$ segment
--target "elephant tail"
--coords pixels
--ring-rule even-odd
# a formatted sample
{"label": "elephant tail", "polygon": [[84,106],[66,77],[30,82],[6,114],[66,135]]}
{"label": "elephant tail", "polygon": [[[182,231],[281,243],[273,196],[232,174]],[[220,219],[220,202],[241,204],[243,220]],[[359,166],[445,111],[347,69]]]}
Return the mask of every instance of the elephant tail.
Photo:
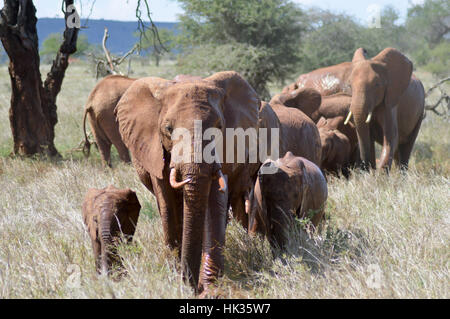
{"label": "elephant tail", "polygon": [[86,158],[89,157],[90,153],[91,143],[89,140],[86,130],[86,120],[88,113],[90,113],[92,112],[92,108],[91,107],[87,107],[85,110],[83,120],[83,130],[85,139],[82,151]]}

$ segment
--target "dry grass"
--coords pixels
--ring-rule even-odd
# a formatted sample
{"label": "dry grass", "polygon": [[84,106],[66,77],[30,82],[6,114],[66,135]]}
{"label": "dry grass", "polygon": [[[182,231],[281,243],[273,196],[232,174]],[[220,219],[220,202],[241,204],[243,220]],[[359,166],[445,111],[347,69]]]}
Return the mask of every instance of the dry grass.
{"label": "dry grass", "polygon": [[[162,231],[153,196],[140,183],[132,167],[118,163],[116,155],[113,170],[102,168],[97,151],[90,159],[84,161],[79,154],[69,152],[82,139],[81,124],[83,105],[96,80],[86,73],[86,65],[70,66],[58,103],[57,147],[64,154],[64,160],[57,163],[28,159],[24,160],[5,156],[11,151],[9,123],[6,115],[9,96],[7,69],[0,66],[0,153],[0,239],[0,298],[193,298],[193,292],[181,280],[176,256],[162,242]],[[350,180],[329,178],[329,198],[326,209],[327,220],[321,233],[308,238],[298,225],[292,232],[293,239],[287,254],[273,261],[268,243],[260,238],[250,239],[238,224],[231,222],[227,228],[225,276],[219,282],[225,297],[268,298],[449,298],[450,174],[450,135],[448,122],[429,115],[424,123],[412,159],[410,172],[403,174],[394,169],[391,175],[355,173]],[[128,275],[118,281],[96,276],[90,242],[81,219],[81,201],[88,187],[103,187],[110,184],[135,189],[143,207],[135,238],[135,244],[121,249]]]}

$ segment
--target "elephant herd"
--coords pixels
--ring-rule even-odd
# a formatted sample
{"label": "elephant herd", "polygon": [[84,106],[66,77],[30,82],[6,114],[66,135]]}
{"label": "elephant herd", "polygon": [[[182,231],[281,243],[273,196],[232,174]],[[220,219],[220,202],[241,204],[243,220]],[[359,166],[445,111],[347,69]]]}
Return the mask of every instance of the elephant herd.
{"label": "elephant herd", "polygon": [[[297,218],[307,219],[316,228],[320,226],[328,194],[325,173],[329,172],[348,177],[352,167],[390,169],[393,159],[402,169],[406,168],[424,114],[424,90],[422,84],[412,73],[412,62],[396,49],[387,48],[371,59],[366,58],[365,50],[360,48],[355,53],[352,61],[316,70],[303,75],[268,102],[261,101],[253,88],[235,71],[218,72],[207,78],[181,75],[171,80],[154,77],[135,79],[119,76],[109,76],[99,82],[89,96],[84,115],[84,124],[88,118],[103,161],[111,167],[110,148],[114,144],[122,161],[132,162],[140,180],[156,198],[164,232],[164,241],[170,248],[178,250],[183,276],[201,296],[213,295],[214,281],[223,273],[224,265],[223,249],[227,222],[231,214],[251,235],[260,234],[266,236],[273,248],[283,248],[289,240],[288,226]],[[90,189],[83,204],[83,216],[91,238],[98,272],[108,273],[115,262],[121,264],[114,247],[120,237],[131,242],[138,220],[140,205],[135,193],[129,189],[123,190],[110,186],[102,190]],[[250,160],[251,143],[235,144],[236,136],[224,133],[230,129],[256,130],[266,129],[272,135],[269,143],[275,143],[279,150],[255,161]],[[178,131],[181,127],[189,133],[192,149],[209,149],[216,159],[232,145],[234,157],[213,161],[199,160],[193,152],[186,161],[178,161]],[[221,134],[222,143],[211,143],[211,139],[198,140],[198,122],[201,122],[201,135],[212,128]],[[375,160],[375,141],[382,145],[380,160]],[[245,160],[237,160],[238,147],[244,148]],[[90,145],[86,136],[86,149]]]}

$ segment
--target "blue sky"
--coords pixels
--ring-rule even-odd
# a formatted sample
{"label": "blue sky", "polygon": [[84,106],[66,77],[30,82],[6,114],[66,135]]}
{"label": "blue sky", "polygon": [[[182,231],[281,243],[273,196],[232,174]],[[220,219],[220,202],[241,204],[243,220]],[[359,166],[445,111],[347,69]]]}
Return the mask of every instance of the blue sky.
{"label": "blue sky", "polygon": [[[423,3],[424,0],[349,0],[341,1],[331,0],[292,0],[307,8],[315,6],[324,9],[328,9],[336,12],[349,14],[354,16],[362,22],[367,21],[374,9],[390,5],[394,6],[400,14],[401,20],[406,17],[407,8],[416,3]],[[135,8],[138,0],[96,0],[94,8],[91,17],[95,19],[105,19],[127,21],[135,21]],[[155,21],[172,22],[177,21],[177,15],[183,12],[180,6],[176,0],[149,0],[150,8],[152,12],[152,19]],[[61,0],[34,0],[38,17],[61,17],[60,4]],[[81,11],[82,17],[87,16],[90,10],[90,5],[93,0],[77,0],[76,5],[78,11]]]}

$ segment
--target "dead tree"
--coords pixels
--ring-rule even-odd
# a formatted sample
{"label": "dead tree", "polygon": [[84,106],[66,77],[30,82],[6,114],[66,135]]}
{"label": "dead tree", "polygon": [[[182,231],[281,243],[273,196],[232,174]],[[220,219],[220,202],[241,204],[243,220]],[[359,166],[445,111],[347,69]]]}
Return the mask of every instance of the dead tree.
{"label": "dead tree", "polygon": [[[102,42],[102,46],[104,53],[105,57],[97,57],[92,55],[95,65],[96,75],[97,80],[99,76],[114,75],[125,75],[117,67],[127,58],[134,53],[139,50],[139,44],[135,44],[130,50],[121,57],[115,58],[112,57],[111,54],[106,45],[107,40],[109,37],[108,29],[106,27],[104,33]],[[128,72],[129,74],[130,67],[128,67]]]}
{"label": "dead tree", "polygon": [[[445,82],[450,81],[450,77],[448,77],[441,80],[431,87],[426,93],[426,98],[430,96],[430,95],[435,89],[439,89],[440,93],[440,96],[436,102],[432,104],[426,104],[425,109],[425,110],[434,112],[436,114],[440,116],[448,116],[450,113],[450,96],[446,93],[442,87],[442,86]],[[441,109],[444,111],[440,111],[438,107],[442,105]]]}
{"label": "dead tree", "polygon": [[14,145],[14,155],[29,156],[35,154],[44,154],[51,157],[59,156],[54,144],[54,128],[58,121],[57,116],[56,98],[60,90],[68,64],[69,56],[76,51],[77,38],[79,29],[70,23],[76,13],[73,0],[63,0],[63,11],[65,15],[66,26],[63,36],[63,40],[46,80],[42,83],[40,68],[40,62],[37,31],[36,26],[37,20],[35,7],[32,0],[4,0],[4,7],[0,11],[0,38],[10,61],[9,70],[12,92],[9,116]]}

